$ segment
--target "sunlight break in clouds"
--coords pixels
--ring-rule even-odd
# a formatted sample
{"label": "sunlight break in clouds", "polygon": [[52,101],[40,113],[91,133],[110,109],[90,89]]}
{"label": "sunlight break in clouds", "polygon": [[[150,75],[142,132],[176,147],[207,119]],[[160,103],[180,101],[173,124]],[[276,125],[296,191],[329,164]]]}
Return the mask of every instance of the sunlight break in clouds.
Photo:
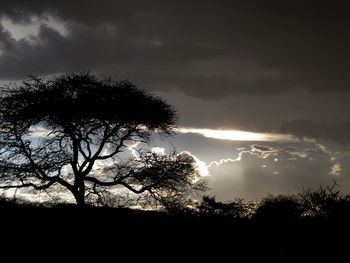
{"label": "sunlight break in clouds", "polygon": [[195,165],[200,176],[203,177],[209,176],[209,172],[207,164],[203,161],[201,160],[196,156],[191,153],[192,152],[186,151],[184,151],[179,154],[186,154],[190,156],[194,159],[195,163]]}
{"label": "sunlight break in clouds", "polygon": [[295,139],[290,135],[279,134],[269,133],[259,133],[243,131],[235,130],[221,130],[207,129],[185,128],[179,128],[176,132],[183,133],[191,133],[200,134],[208,138],[212,138],[216,139],[236,141],[294,141]]}

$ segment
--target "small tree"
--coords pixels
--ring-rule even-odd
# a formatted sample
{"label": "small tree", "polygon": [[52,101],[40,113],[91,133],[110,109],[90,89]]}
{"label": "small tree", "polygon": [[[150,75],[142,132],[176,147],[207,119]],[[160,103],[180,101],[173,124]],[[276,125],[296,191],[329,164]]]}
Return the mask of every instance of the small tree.
{"label": "small tree", "polygon": [[134,194],[146,194],[161,202],[185,198],[191,189],[204,189],[203,185],[196,180],[197,175],[193,158],[187,155],[174,154],[170,156],[166,156],[144,151],[134,158],[129,159],[119,157],[130,143],[141,142],[149,142],[151,133],[155,131],[160,133],[173,134],[176,117],[176,112],[172,107],[161,99],[137,88],[128,81],[101,80],[90,74],[81,73],[64,75],[48,80],[33,77],[18,87],[13,85],[3,88],[0,100],[0,169],[1,187],[5,189],[31,187],[37,190],[44,190],[56,185],[64,187],[72,193],[78,205],[85,205],[86,197],[92,194],[100,195],[107,187],[123,186]]}

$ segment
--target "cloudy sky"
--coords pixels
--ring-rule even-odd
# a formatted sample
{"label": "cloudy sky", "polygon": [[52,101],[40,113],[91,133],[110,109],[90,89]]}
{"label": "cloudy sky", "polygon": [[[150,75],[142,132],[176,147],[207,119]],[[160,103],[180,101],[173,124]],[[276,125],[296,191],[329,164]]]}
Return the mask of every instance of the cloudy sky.
{"label": "cloudy sky", "polygon": [[[164,98],[178,109],[180,133],[170,142],[180,151],[187,151],[195,156],[203,175],[207,175],[212,194],[222,201],[238,197],[250,199],[260,198],[268,193],[289,193],[303,187],[315,187],[328,184],[335,178],[343,191],[350,191],[350,155],[349,151],[350,135],[350,81],[350,21],[346,1],[268,0],[261,1],[191,0],[162,1],[158,0],[137,1],[93,0],[48,1],[42,0],[1,0],[0,5],[0,83],[25,79],[29,75],[43,76],[81,70],[90,70],[99,74],[128,79]],[[234,133],[229,131],[245,131],[250,133]],[[166,142],[160,142],[159,147],[165,147]]]}

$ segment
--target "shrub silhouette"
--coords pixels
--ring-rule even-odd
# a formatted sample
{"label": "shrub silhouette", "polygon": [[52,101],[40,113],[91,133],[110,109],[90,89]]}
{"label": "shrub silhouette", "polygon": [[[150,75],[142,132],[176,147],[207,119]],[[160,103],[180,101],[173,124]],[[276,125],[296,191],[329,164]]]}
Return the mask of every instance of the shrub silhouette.
{"label": "shrub silhouette", "polygon": [[336,182],[331,186],[323,187],[321,186],[317,191],[306,190],[302,190],[299,194],[299,198],[304,211],[304,215],[307,217],[318,218],[343,219],[350,219],[350,196],[341,194],[340,190],[335,190]]}
{"label": "shrub silhouette", "polygon": [[299,200],[295,196],[289,195],[279,195],[275,196],[270,196],[262,200],[259,204],[253,215],[253,220],[268,221],[276,221],[280,222],[293,221],[300,219],[304,212],[301,206]]}
{"label": "shrub silhouette", "polygon": [[224,203],[216,201],[214,197],[207,196],[203,196],[202,202],[197,207],[200,214],[205,216],[216,217],[220,216],[225,217],[231,219],[241,219],[246,218],[250,215],[252,208],[252,204],[245,203],[242,199],[238,199],[234,201]]}

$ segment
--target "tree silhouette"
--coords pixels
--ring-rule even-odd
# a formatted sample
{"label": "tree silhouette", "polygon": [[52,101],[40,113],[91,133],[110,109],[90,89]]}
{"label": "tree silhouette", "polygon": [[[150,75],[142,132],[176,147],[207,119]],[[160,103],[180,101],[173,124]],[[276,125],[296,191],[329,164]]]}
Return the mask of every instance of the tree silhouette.
{"label": "tree silhouette", "polygon": [[204,185],[198,181],[193,158],[185,154],[160,155],[147,151],[142,151],[135,157],[123,158],[119,157],[131,143],[140,142],[149,143],[152,132],[172,134],[176,120],[176,113],[173,107],[159,98],[137,88],[130,81],[101,80],[89,73],[75,73],[55,77],[49,80],[33,77],[20,86],[12,85],[3,88],[0,100],[0,167],[1,189],[32,187],[36,190],[44,190],[54,186],[64,187],[72,193],[78,205],[84,205],[88,196],[99,195],[108,187],[123,187],[135,194],[145,194],[160,202],[169,202],[186,198],[191,189],[204,189]]}

